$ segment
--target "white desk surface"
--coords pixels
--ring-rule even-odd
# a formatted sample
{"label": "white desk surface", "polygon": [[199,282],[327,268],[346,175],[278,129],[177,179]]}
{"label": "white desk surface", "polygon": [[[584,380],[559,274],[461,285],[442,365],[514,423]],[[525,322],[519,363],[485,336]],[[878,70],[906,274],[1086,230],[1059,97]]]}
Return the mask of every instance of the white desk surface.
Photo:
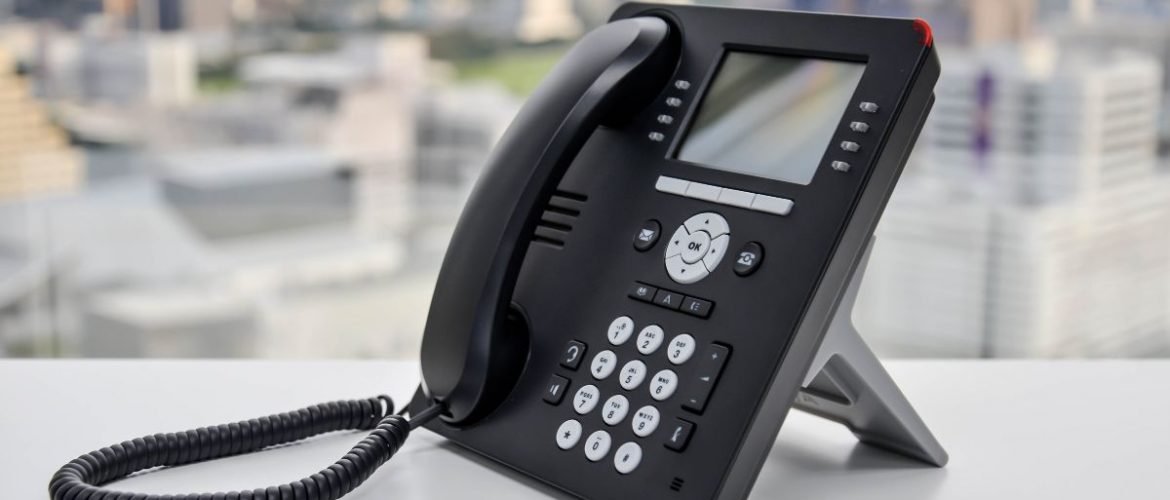
{"label": "white desk surface", "polygon": [[[1170,361],[1045,362],[1037,361],[896,361],[886,365],[952,457],[948,467],[936,470],[860,444],[842,427],[795,411],[790,415],[753,491],[752,499],[1033,499],[1170,498]],[[417,364],[406,362],[122,361],[0,361],[0,480],[6,500],[47,498],[46,485],[53,471],[82,453],[134,437],[229,422],[293,409],[322,401],[389,393],[401,402],[407,400],[417,380]],[[426,431],[413,434],[404,449],[347,499],[547,498],[554,494],[546,487],[478,459]],[[146,473],[115,484],[118,489],[154,493],[182,493],[246,489],[282,483],[313,473],[342,455],[361,435],[342,432],[267,452]]]}

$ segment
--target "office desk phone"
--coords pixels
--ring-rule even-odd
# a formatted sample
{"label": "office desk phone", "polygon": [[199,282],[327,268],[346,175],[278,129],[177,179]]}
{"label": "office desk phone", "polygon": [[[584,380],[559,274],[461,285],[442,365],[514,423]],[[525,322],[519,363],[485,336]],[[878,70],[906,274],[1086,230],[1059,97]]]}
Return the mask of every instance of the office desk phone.
{"label": "office desk phone", "polygon": [[349,454],[316,475],[286,485],[184,498],[338,498],[356,487],[398,449],[414,427],[423,426],[473,451],[571,496],[594,499],[741,499],[747,496],[790,407],[844,423],[864,442],[941,467],[948,457],[855,331],[849,317],[876,224],[931,106],[939,66],[929,25],[920,20],[630,3],[574,45],[529,99],[490,157],[457,225],[437,280],[422,344],[422,383],[403,413],[386,397],[328,403],[252,421],[132,440],[82,456],[59,470],[49,488],[54,499],[163,498],[110,493],[98,486],[142,468],[185,463],[252,451],[332,430],[361,429],[372,431]]}

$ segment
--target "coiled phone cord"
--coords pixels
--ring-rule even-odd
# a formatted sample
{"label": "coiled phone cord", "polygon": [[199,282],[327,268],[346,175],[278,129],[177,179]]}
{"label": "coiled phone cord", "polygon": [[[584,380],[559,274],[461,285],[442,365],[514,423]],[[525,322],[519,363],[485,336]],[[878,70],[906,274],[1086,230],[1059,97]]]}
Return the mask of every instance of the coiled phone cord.
{"label": "coiled phone cord", "polygon": [[[436,403],[408,419],[401,414],[395,414],[393,402],[388,396],[381,395],[373,398],[323,403],[293,411],[240,422],[174,433],[156,434],[126,441],[82,455],[59,469],[51,479],[49,490],[52,500],[289,500],[293,499],[336,500],[356,488],[400,449],[411,431],[439,415],[444,407]],[[141,470],[164,466],[175,466],[252,452],[333,431],[373,429],[371,433],[334,464],[306,478],[282,485],[245,491],[175,495],[154,495],[106,490],[99,486]]]}

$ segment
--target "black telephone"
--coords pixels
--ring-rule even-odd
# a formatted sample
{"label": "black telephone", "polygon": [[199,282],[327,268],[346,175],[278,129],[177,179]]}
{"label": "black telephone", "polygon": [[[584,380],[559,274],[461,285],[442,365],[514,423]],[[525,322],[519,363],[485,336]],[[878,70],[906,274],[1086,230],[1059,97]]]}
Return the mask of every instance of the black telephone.
{"label": "black telephone", "polygon": [[96,486],[145,467],[177,464],[245,452],[339,428],[374,430],[341,461],[312,477],[280,487],[186,498],[336,498],[351,490],[395,452],[413,428],[423,425],[465,447],[570,494],[584,498],[746,498],[790,406],[841,422],[866,442],[942,467],[948,457],[852,328],[849,315],[875,226],[932,104],[939,66],[929,25],[919,20],[629,3],[577,43],[530,98],[494,151],[458,222],[438,278],[422,344],[422,383],[403,417],[386,397],[326,404],[263,419],[175,434],[148,436],[83,456],[62,468],[51,482],[53,498],[155,498],[107,493]]}

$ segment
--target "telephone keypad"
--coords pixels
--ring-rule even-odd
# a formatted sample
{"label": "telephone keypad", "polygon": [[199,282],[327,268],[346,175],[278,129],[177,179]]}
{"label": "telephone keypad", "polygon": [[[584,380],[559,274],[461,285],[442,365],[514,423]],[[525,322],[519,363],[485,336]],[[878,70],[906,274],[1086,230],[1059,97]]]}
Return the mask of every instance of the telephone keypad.
{"label": "telephone keypad", "polygon": [[598,380],[602,380],[610,376],[616,368],[617,358],[613,351],[606,350],[596,354],[591,364],[591,372],[594,378]]}
{"label": "telephone keypad", "polygon": [[614,457],[614,465],[616,470],[622,474],[628,474],[636,469],[640,463],[642,458],[642,450],[640,446],[633,442],[627,442],[619,447]]}
{"label": "telephone keypad", "polygon": [[647,373],[647,367],[642,361],[636,360],[631,360],[623,368],[621,373],[619,382],[623,389],[632,391],[638,387],[644,380]]}
{"label": "telephone keypad", "polygon": [[641,354],[648,355],[653,354],[661,345],[664,339],[665,334],[660,326],[656,325],[649,325],[641,330],[636,341],[637,349]]}
{"label": "telephone keypad", "polygon": [[603,420],[607,425],[614,426],[624,420],[629,410],[629,401],[625,396],[619,395],[614,395],[608,399],[602,409],[602,416]]}
{"label": "telephone keypad", "polygon": [[587,439],[585,443],[585,454],[588,460],[595,462],[602,460],[608,453],[611,446],[611,436],[605,431],[599,430],[592,433]]}
{"label": "telephone keypad", "polygon": [[[563,450],[572,449],[585,435],[583,450],[588,461],[599,462],[608,458],[611,447],[617,447],[611,461],[618,474],[631,474],[638,468],[644,457],[645,444],[640,440],[652,438],[666,448],[678,452],[684,451],[698,426],[692,421],[676,417],[685,415],[682,409],[701,414],[730,352],[729,347],[714,343],[697,353],[698,341],[691,333],[678,333],[671,336],[658,324],[637,325],[630,316],[621,315],[614,319],[607,330],[607,339],[614,347],[593,355],[589,371],[593,379],[606,380],[617,371],[617,386],[605,385],[610,382],[584,385],[575,391],[571,403],[574,418],[563,421],[557,430],[556,445]],[[586,341],[572,340],[566,346],[560,363],[567,368],[584,358],[587,347]],[[698,304],[684,307],[711,310],[711,302],[665,290],[657,291],[671,293],[685,304]],[[549,390],[563,396],[572,380],[555,374]],[[681,382],[677,369],[688,363],[699,363],[694,371],[685,368],[686,382]],[[679,403],[666,403],[681,389],[687,397]],[[620,443],[631,431],[635,440],[616,446],[615,439]],[[669,427],[653,436],[668,418]],[[596,408],[600,408],[598,417],[589,416]],[[658,289],[650,285],[635,283],[648,289]],[[587,432],[592,424],[594,432]],[[551,390],[553,384],[560,388]]]}
{"label": "telephone keypad", "polygon": [[651,397],[657,401],[663,401],[671,397],[678,388],[678,376],[673,370],[665,369],[656,373],[652,379],[649,389]]}
{"label": "telephone keypad", "polygon": [[574,397],[573,405],[574,409],[578,414],[585,415],[592,411],[597,405],[600,398],[600,393],[597,387],[593,385],[587,385],[580,388]]}
{"label": "telephone keypad", "polygon": [[556,441],[559,448],[563,450],[568,450],[575,446],[580,439],[582,432],[582,426],[579,421],[570,419],[563,422],[557,430]]}

